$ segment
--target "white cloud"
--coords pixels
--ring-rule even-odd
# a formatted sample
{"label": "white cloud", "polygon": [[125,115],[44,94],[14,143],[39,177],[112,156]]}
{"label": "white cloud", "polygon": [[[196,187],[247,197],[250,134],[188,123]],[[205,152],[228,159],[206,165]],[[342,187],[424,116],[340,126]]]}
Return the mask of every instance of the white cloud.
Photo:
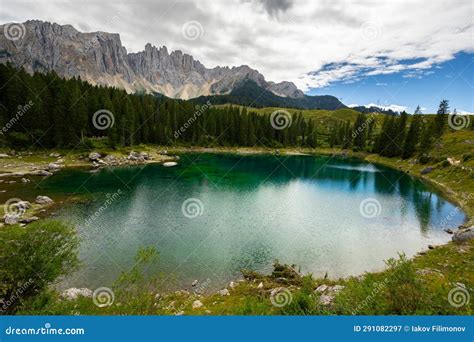
{"label": "white cloud", "polygon": [[[328,2],[319,1],[263,0],[257,1],[245,0],[187,1],[179,2],[167,0],[153,2],[136,0],[132,2],[93,1],[73,2],[16,0],[3,5],[0,22],[40,19],[73,25],[83,31],[107,31],[120,33],[123,43],[129,51],[140,51],[148,41],[156,46],[166,45],[170,50],[179,49],[191,54],[207,66],[247,64],[263,73],[268,80],[278,81],[287,80],[295,82],[302,90],[326,86],[337,80],[351,82],[369,75],[378,75],[402,72],[411,77],[422,77],[423,73],[440,63],[452,59],[458,51],[474,51],[472,41],[473,29],[471,0],[460,0],[454,5],[447,1],[402,0],[362,2],[358,1]],[[199,39],[192,41],[185,39],[181,33],[183,24],[191,20],[199,21],[203,28],[203,34]],[[415,59],[411,64],[405,61]]]}
{"label": "white cloud", "polygon": [[[368,103],[370,104],[362,105],[367,108],[374,107],[380,108],[384,110],[391,110],[395,112],[409,111],[409,107],[395,104],[385,105],[381,105],[373,103]],[[359,106],[358,104],[348,104],[350,105],[346,105],[351,108]]]}
{"label": "white cloud", "polygon": [[365,105],[365,107],[377,107],[386,110],[391,110],[395,112],[409,111],[407,110],[410,109],[406,106],[394,104],[386,105],[380,105],[372,103],[368,103],[370,104]]}

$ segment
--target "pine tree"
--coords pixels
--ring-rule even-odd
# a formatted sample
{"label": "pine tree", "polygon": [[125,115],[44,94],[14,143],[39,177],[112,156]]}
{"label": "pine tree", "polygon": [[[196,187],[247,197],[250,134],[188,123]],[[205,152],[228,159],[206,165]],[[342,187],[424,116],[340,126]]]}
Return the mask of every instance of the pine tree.
{"label": "pine tree", "polygon": [[422,120],[422,116],[419,114],[415,114],[412,119],[412,121],[409,129],[404,143],[403,148],[402,159],[406,159],[410,157],[415,153],[417,144],[418,144],[420,136],[420,132]]}
{"label": "pine tree", "polygon": [[440,103],[434,122],[434,127],[433,132],[435,140],[436,139],[441,137],[444,132],[446,124],[447,119],[446,115],[449,114],[449,104],[448,100],[443,99]]}

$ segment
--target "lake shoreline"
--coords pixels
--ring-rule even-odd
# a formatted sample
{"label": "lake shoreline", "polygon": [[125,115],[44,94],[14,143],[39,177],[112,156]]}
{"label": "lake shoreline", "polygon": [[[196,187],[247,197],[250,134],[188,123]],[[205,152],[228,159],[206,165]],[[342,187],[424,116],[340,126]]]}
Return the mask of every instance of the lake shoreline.
{"label": "lake shoreline", "polygon": [[[298,156],[332,156],[336,158],[354,158],[372,163],[381,165],[404,172],[428,184],[450,201],[460,206],[463,211],[466,215],[466,223],[470,221],[470,217],[472,217],[466,209],[466,204],[459,200],[459,194],[458,197],[453,196],[453,191],[441,183],[434,182],[425,177],[398,167],[394,160],[380,160],[374,159],[374,155],[361,153],[356,153],[347,150],[329,149],[276,149],[254,148],[183,148],[169,149],[167,152],[168,156],[183,153],[220,153],[242,155],[261,155]],[[142,162],[137,162],[130,165],[106,165],[99,168],[95,168],[89,163],[80,163],[72,165],[68,165],[62,169],[72,169],[85,168],[91,170],[105,168],[116,168],[141,165],[145,164],[154,163],[162,164],[164,160],[145,160]],[[61,201],[50,207],[40,215],[36,212],[29,213],[31,216],[36,215],[40,216],[40,220],[49,216],[54,218],[54,213],[60,206],[69,205],[86,200],[83,196],[78,195],[70,198],[66,201]],[[149,148],[143,150],[150,152]],[[153,148],[157,151],[161,148]],[[134,149],[140,152],[140,149]]]}
{"label": "lake shoreline", "polygon": [[[430,178],[429,175],[423,175],[406,161],[402,161],[398,158],[386,158],[373,154],[333,148],[285,148],[235,147],[180,147],[168,148],[164,146],[144,146],[117,152],[112,150],[104,152],[117,157],[121,156],[125,161],[123,164],[103,164],[97,165],[93,161],[82,158],[77,154],[63,153],[53,150],[49,151],[49,157],[56,158],[64,154],[71,157],[70,161],[66,161],[57,171],[64,169],[86,169],[92,173],[106,168],[115,168],[153,164],[163,164],[170,161],[178,161],[176,155],[182,153],[207,153],[245,155],[304,156],[330,156],[338,158],[354,158],[371,163],[380,165],[403,172],[418,179],[422,182],[429,185],[446,199],[462,209],[467,218],[463,225],[469,226],[473,224],[474,208],[470,206],[467,200],[463,200],[463,195],[443,183]],[[0,179],[18,178],[31,176],[42,177],[34,174],[35,170],[44,169],[55,161],[50,158],[45,161],[35,161],[28,163],[28,167],[24,165],[19,167],[7,168],[1,164],[6,159],[2,158],[0,162],[0,167],[3,166],[4,172],[0,175]],[[137,160],[125,160],[126,156],[129,152],[146,153],[150,154],[150,159]],[[68,204],[85,200],[81,195],[67,200]],[[53,172],[48,177],[53,177],[55,173]],[[45,218],[45,212],[40,217]],[[57,208],[56,204],[50,208]],[[38,214],[33,211],[32,215]],[[39,157],[36,153],[32,155]],[[13,154],[12,159],[16,157]]]}

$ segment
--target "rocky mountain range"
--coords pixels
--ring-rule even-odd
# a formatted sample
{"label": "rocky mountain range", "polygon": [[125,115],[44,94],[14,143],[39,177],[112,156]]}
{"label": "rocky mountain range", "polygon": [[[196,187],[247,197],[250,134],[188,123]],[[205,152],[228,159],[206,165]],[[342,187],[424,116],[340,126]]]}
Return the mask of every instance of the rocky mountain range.
{"label": "rocky mountain range", "polygon": [[[178,50],[170,52],[165,46],[159,48],[150,44],[146,45],[144,51],[129,54],[122,44],[119,34],[102,32],[81,33],[70,25],[64,25],[36,20],[30,20],[18,25],[21,36],[14,40],[6,34],[0,35],[0,63],[10,62],[19,67],[23,67],[28,72],[45,72],[54,70],[59,75],[67,78],[78,77],[91,83],[119,87],[131,93],[139,91],[164,94],[169,97],[187,99],[201,96],[229,94],[234,88],[245,80],[251,80],[260,87],[280,97],[305,98],[305,94],[290,82],[267,82],[262,74],[246,65],[235,67],[223,67],[207,68],[192,56]],[[0,32],[7,32],[4,24],[0,26]]]}

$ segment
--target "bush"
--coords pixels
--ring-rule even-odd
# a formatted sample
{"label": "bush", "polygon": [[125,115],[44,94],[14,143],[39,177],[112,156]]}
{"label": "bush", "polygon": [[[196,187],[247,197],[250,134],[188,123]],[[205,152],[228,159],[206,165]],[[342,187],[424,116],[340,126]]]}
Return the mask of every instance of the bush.
{"label": "bush", "polygon": [[462,155],[462,161],[465,162],[466,162],[472,159],[472,154],[470,153],[466,153]]}
{"label": "bush", "polygon": [[445,160],[441,162],[441,166],[444,167],[449,167],[451,164],[450,165],[449,161]]}
{"label": "bush", "polygon": [[59,277],[67,274],[76,269],[78,263],[77,254],[78,240],[74,228],[57,221],[38,221],[24,228],[17,226],[8,227],[0,230],[0,257],[2,264],[0,271],[0,298],[4,298],[1,309],[2,313],[12,314],[21,306],[22,302],[39,294]]}
{"label": "bush", "polygon": [[431,159],[429,155],[425,154],[424,154],[419,157],[419,162],[422,164],[427,164]]}

